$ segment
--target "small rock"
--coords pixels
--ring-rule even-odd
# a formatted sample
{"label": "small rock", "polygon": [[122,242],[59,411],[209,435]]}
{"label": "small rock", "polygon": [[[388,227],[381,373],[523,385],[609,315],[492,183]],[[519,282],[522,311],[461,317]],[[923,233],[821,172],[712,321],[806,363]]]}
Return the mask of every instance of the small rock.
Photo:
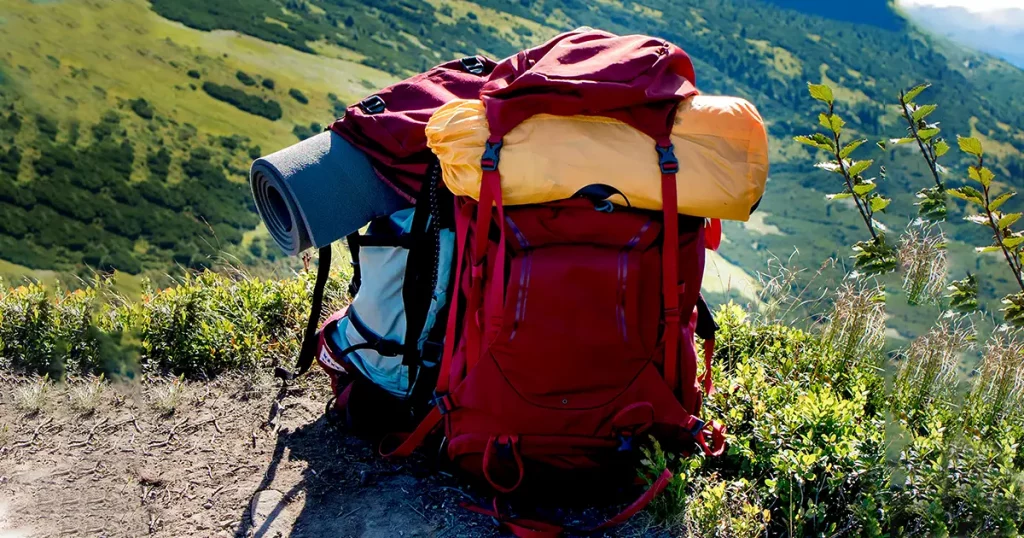
{"label": "small rock", "polygon": [[364,470],[365,471],[360,471],[359,478],[359,486],[364,487],[370,484],[372,480],[372,478],[369,472]]}
{"label": "small rock", "polygon": [[[268,489],[257,492],[252,498],[250,504],[250,515],[252,527],[258,529],[264,525],[275,510],[284,500],[284,495],[276,490]],[[272,536],[276,530],[273,520],[267,530],[266,535]]]}
{"label": "small rock", "polygon": [[206,509],[210,509],[213,507],[213,503],[209,501],[207,501],[207,502],[203,504],[203,508]]}

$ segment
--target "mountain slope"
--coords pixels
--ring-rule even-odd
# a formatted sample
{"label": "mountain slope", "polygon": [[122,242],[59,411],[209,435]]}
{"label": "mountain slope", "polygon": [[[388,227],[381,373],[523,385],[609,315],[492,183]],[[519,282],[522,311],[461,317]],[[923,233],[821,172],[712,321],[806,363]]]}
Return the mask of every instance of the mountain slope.
{"label": "mountain slope", "polygon": [[919,25],[938,34],[947,36],[963,44],[1005,59],[1016,66],[1024,68],[1024,8],[1004,9],[981,13],[977,13],[960,7],[941,7],[922,5],[910,5],[903,8]]}
{"label": "mountain slope", "polygon": [[[121,235],[107,250],[128,251],[143,267],[154,271],[172,261],[200,267],[222,250],[251,265],[274,255],[262,232],[251,234],[252,218],[243,216],[245,167],[252,156],[307,136],[373,89],[447,59],[475,53],[498,58],[585,24],[620,33],[648,33],[675,41],[693,56],[702,91],[745,96],[757,105],[769,123],[773,164],[769,191],[754,222],[727,225],[726,262],[751,274],[761,269],[770,253],[785,257],[797,247],[801,264],[815,267],[828,256],[846,259],[849,245],[863,237],[856,212],[842,205],[828,206],[822,197],[836,188],[834,178],[813,168],[813,155],[790,138],[814,129],[818,110],[806,93],[806,82],[832,84],[852,132],[874,140],[900,136],[904,130],[893,105],[899,90],[925,80],[936,84],[926,98],[942,105],[937,115],[947,136],[972,134],[984,137],[1000,173],[1024,172],[1024,104],[1015,98],[1024,88],[1024,71],[912,29],[882,0],[865,1],[859,10],[824,6],[818,15],[799,12],[813,9],[798,0],[649,0],[637,2],[562,0],[382,0],[371,4],[350,0],[154,0],[150,6],[134,0],[116,5],[15,2],[0,8],[0,23],[21,33],[0,34],[4,51],[0,95],[22,119],[0,138],[0,154],[21,147],[16,177],[19,186],[58,181],[62,173],[39,166],[41,150],[55,143],[85,151],[95,142],[88,133],[110,108],[118,112],[124,135],[113,132],[113,143],[132,147],[131,165],[121,173],[153,209],[174,212],[178,230]],[[895,200],[882,220],[893,229],[903,227],[915,213],[913,193],[928,183],[921,160],[909,151],[876,152],[871,156],[890,170],[880,189]],[[966,245],[983,241],[983,233],[959,223],[964,210],[954,207],[947,229],[953,238],[954,274],[979,271],[990,295],[1006,281],[996,258],[975,258]],[[81,243],[58,245],[56,258],[23,256],[13,261],[39,269],[73,268],[98,261]],[[28,228],[15,238],[19,244],[42,252],[61,235]],[[56,120],[56,138],[46,136],[33,115]],[[190,189],[204,192],[211,187],[214,206],[204,207]],[[87,225],[108,228],[108,215],[98,210]],[[945,159],[948,168],[963,171],[954,151]],[[84,69],[93,78],[83,83],[75,78]],[[136,100],[141,96],[152,109],[153,118]],[[83,46],[68,48],[68,32]],[[0,209],[18,204],[0,196]],[[101,206],[110,185],[99,186]],[[305,104],[288,93],[299,89]],[[155,189],[153,176],[165,183]]]}

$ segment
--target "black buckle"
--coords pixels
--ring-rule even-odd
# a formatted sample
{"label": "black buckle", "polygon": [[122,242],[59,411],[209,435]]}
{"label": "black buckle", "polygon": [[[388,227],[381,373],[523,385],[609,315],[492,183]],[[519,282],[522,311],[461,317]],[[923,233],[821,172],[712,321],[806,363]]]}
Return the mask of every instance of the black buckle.
{"label": "black buckle", "polygon": [[695,439],[702,433],[704,429],[706,424],[703,420],[699,419],[695,419],[696,421],[695,425],[690,431],[691,436]]}
{"label": "black buckle", "polygon": [[428,340],[424,342],[422,354],[423,359],[427,361],[433,362],[434,359],[440,356],[443,351],[443,342],[435,342],[428,339]]}
{"label": "black buckle", "polygon": [[497,170],[500,159],[500,152],[503,145],[503,140],[495,143],[488,141],[486,144],[484,153],[481,160],[481,168],[485,171],[492,171]]}
{"label": "black buckle", "polygon": [[460,59],[460,62],[463,68],[468,72],[472,74],[479,75],[485,71],[485,66],[481,60],[476,56],[471,56]]}
{"label": "black buckle", "polygon": [[670,144],[665,147],[655,145],[659,158],[659,166],[663,174],[667,174],[676,173],[679,168],[679,164],[674,152],[674,144]]}
{"label": "black buckle", "polygon": [[499,443],[499,440],[496,438],[494,444],[496,448],[496,453],[499,458],[504,459],[512,459],[514,455],[513,450],[512,441],[510,437],[506,443]]}
{"label": "black buckle", "polygon": [[435,391],[430,403],[437,408],[442,416],[448,414],[451,410],[451,403],[450,399],[447,394],[443,395],[438,395],[436,391]]}
{"label": "black buckle", "polygon": [[386,107],[385,101],[379,95],[373,95],[359,102],[358,106],[367,114],[377,114],[384,111]]}

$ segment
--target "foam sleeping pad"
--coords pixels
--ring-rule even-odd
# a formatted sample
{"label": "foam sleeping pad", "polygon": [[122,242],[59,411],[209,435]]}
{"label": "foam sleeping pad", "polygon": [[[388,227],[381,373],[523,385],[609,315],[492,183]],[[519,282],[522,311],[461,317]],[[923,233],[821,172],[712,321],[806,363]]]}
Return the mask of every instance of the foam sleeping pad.
{"label": "foam sleeping pad", "polygon": [[287,255],[296,255],[309,248],[323,247],[356,231],[374,219],[408,207],[409,203],[378,177],[367,156],[334,132],[325,132],[254,161],[250,171],[250,184],[257,209],[271,236]]}

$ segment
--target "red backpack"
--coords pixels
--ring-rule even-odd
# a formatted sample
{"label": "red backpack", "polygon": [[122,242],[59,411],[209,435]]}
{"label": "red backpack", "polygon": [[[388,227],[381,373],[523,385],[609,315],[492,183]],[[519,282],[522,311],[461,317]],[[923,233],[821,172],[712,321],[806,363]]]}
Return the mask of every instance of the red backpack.
{"label": "red backpack", "polygon": [[[717,242],[718,227],[709,226],[704,219],[677,215],[675,172],[678,168],[669,136],[676,104],[695,93],[693,64],[681,49],[660,39],[584,30],[562,34],[543,45],[508,58],[496,66],[481,91],[491,134],[481,163],[484,173],[479,202],[458,196],[455,206],[456,247],[455,298],[451,308],[433,408],[418,428],[386,456],[409,455],[437,426],[443,426],[448,456],[462,468],[483,478],[496,492],[509,493],[542,483],[564,471],[605,471],[622,460],[637,435],[652,434],[665,444],[685,450],[694,443],[708,455],[722,454],[725,428],[699,418],[703,394],[711,391],[710,357],[715,325],[700,296],[706,245]],[[651,159],[659,159],[662,175],[663,212],[642,211],[603,203],[616,192],[594,177],[594,187],[571,199],[544,204],[506,207],[502,203],[500,157],[503,136],[530,116],[539,114],[598,115],[618,119],[652,137]],[[642,498],[603,526],[619,523],[638,511],[668,484],[671,475],[666,469]],[[505,521],[518,536],[557,532],[557,528],[530,522]],[[699,378],[694,334],[700,331],[707,343],[703,380]]]}

